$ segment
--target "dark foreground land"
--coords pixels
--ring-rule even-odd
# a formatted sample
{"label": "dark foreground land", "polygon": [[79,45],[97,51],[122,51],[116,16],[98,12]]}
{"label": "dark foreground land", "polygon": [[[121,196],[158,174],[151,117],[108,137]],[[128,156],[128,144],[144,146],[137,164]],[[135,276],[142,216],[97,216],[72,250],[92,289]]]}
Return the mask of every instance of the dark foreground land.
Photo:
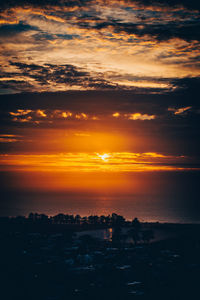
{"label": "dark foreground land", "polygon": [[[2,300],[11,299],[30,300],[35,299],[39,300],[90,299],[168,299],[200,299],[200,225],[163,224],[155,223],[142,224],[136,221],[130,222],[96,225],[92,222],[87,224],[59,224],[19,220],[0,219],[0,263],[1,285],[0,296]],[[76,231],[93,229],[98,228],[113,228],[108,230],[113,233],[112,237],[107,239],[98,239],[91,236],[89,231],[85,231],[79,236]],[[156,232],[163,233],[163,238],[156,239]],[[125,230],[121,229],[122,225]]]}

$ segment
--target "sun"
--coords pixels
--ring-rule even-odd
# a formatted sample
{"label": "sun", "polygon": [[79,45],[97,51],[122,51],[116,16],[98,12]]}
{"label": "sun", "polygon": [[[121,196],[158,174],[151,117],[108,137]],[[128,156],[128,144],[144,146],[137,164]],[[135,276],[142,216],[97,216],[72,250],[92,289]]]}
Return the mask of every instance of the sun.
{"label": "sun", "polygon": [[110,155],[106,153],[102,154],[98,154],[97,152],[98,157],[99,157],[104,161],[108,161],[108,159],[110,156]]}

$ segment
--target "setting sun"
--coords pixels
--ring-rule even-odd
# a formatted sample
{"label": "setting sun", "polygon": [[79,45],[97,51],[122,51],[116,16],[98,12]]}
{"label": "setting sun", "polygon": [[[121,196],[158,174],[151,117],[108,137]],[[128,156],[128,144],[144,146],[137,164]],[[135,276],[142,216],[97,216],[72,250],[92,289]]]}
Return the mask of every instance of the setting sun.
{"label": "setting sun", "polygon": [[[0,189],[1,193],[0,214],[11,215],[24,214],[33,210],[44,212],[50,209],[54,212],[59,210],[84,215],[100,213],[98,206],[108,214],[113,213],[113,208],[127,217],[135,214],[146,220],[154,219],[157,221],[173,219],[175,212],[187,215],[183,204],[189,208],[194,201],[194,215],[198,210],[199,188],[200,160],[199,123],[200,109],[198,102],[200,77],[199,52],[199,1],[134,0],[120,1],[78,1],[74,0],[18,1],[2,1],[0,16],[1,46],[0,57],[1,70],[0,85]],[[98,204],[97,196],[107,200],[102,204]],[[181,203],[179,210],[173,205]],[[171,210],[167,211],[165,206],[169,204]]]}
{"label": "setting sun", "polygon": [[0,272],[2,286],[1,293],[6,299],[69,300],[92,300],[134,299],[144,300],[200,298],[198,282],[200,277],[200,135],[200,104],[199,100],[200,76],[200,1],[194,0],[19,0],[2,0],[0,7],[0,218],[1,267]]}
{"label": "setting sun", "polygon": [[98,157],[99,157],[104,161],[108,161],[108,159],[110,156],[110,155],[106,153],[101,155],[97,153]]}

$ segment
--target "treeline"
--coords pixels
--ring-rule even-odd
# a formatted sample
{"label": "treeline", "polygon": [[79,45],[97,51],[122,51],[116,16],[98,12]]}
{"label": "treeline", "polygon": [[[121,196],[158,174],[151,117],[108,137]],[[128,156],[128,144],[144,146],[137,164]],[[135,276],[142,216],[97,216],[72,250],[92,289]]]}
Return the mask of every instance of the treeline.
{"label": "treeline", "polygon": [[[123,216],[113,213],[110,215],[104,216],[106,215],[97,216],[99,215],[93,215],[81,217],[80,215],[66,214],[60,213],[54,216],[50,216],[43,214],[33,213],[31,212],[27,217],[23,216],[11,217],[0,217],[0,231],[13,230],[29,232],[60,232],[67,234],[72,237],[73,232],[81,230],[95,229],[102,228],[112,228],[112,242],[118,244],[125,240],[130,239],[134,242],[135,246],[138,242],[144,241],[142,242],[147,243],[154,238],[154,232],[150,229],[143,229],[142,223],[136,217],[131,221],[126,220]],[[128,227],[128,231],[126,233],[122,232],[122,227]]]}
{"label": "treeline", "polygon": [[72,224],[81,225],[105,225],[106,227],[121,226],[122,226],[140,223],[139,222],[137,218],[135,218],[131,221],[127,221],[124,217],[115,213],[106,216],[104,215],[99,216],[97,215],[83,216],[82,218],[80,215],[66,214],[60,213],[54,216],[49,216],[45,214],[31,213],[27,216],[29,217],[22,216],[3,218],[1,218],[1,221],[8,221],[9,223],[32,224],[59,224],[74,225]]}

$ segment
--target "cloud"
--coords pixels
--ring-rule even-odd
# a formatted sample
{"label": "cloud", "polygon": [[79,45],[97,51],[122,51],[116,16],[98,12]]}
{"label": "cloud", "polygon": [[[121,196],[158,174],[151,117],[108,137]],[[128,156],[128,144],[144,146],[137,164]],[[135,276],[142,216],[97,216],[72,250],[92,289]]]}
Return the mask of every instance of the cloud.
{"label": "cloud", "polygon": [[[46,110],[38,109],[34,110],[26,109],[17,109],[17,110],[13,112],[9,112],[9,114],[14,122],[22,122],[20,123],[32,122],[38,124],[45,121],[45,118],[47,122],[51,121],[52,122],[56,120],[70,120],[68,119],[75,120],[91,120],[95,121],[99,120],[103,117],[104,119],[105,120],[110,118],[110,115],[106,113],[103,115],[100,112],[99,115],[94,115],[93,113],[89,113],[89,114],[84,112],[78,113],[74,111],[75,112],[61,110],[55,109],[57,110],[49,110],[51,109]],[[129,113],[121,114],[118,112],[114,112],[116,113],[112,113],[112,117],[116,118],[132,120],[143,120],[141,121],[150,120],[154,120],[156,117],[156,115],[143,114],[136,112],[138,113]]]}
{"label": "cloud", "polygon": [[43,118],[47,117],[47,115],[44,110],[37,109],[39,110],[36,111],[36,115],[38,115],[40,117],[45,117]]}
{"label": "cloud", "polygon": [[142,114],[138,112],[136,113],[131,113],[121,114],[118,112],[116,112],[112,114],[112,117],[117,118],[124,118],[130,120],[143,120],[141,121],[150,120],[154,120],[156,117],[156,115]]}
{"label": "cloud", "polygon": [[94,72],[90,73],[82,68],[67,64],[68,65],[57,65],[49,64],[41,65],[9,62],[11,66],[16,67],[15,73],[3,74],[0,82],[3,88],[5,88],[5,81],[8,86],[13,87],[13,80],[9,80],[3,76],[14,76],[22,79],[21,83],[27,81],[26,90],[29,85],[31,91],[36,90],[57,90],[60,88],[66,90],[74,88],[91,89],[113,89],[119,86],[103,78],[104,74]]}
{"label": "cloud", "polygon": [[[133,91],[76,91],[49,93],[26,93],[11,95],[4,95],[0,96],[0,121],[2,132],[11,132],[14,134],[26,135],[26,140],[29,140],[31,134],[33,142],[13,143],[13,148],[6,147],[6,142],[1,147],[1,152],[9,151],[14,152],[26,151],[29,153],[66,151],[66,143],[68,151],[90,151],[89,148],[93,151],[99,152],[104,151],[116,151],[119,147],[119,151],[157,152],[161,153],[167,151],[174,154],[191,155],[199,156],[200,146],[198,137],[200,128],[199,113],[200,108],[198,99],[199,91],[199,82],[197,79],[187,80],[185,79],[179,83],[182,88],[173,92],[166,94],[137,94]],[[78,144],[73,133],[80,132],[81,125],[81,132],[89,132],[92,136],[90,143],[83,144]],[[149,120],[130,120],[129,116],[136,113],[142,115],[155,116],[155,119]],[[172,108],[177,109],[191,106],[192,108],[183,115],[174,115],[174,111],[168,111],[168,108]],[[29,114],[22,116],[13,116],[8,112],[19,113],[18,109],[26,111],[31,110]],[[70,139],[74,137],[74,141],[72,144],[66,137],[62,139],[60,135],[63,131],[68,132]],[[76,119],[75,116],[83,113],[87,115],[89,119]],[[36,110],[42,110],[48,117],[43,117],[36,114]],[[121,115],[117,118],[113,116],[117,111]],[[55,141],[50,147],[50,142],[53,136]],[[67,113],[68,117],[63,117],[63,112]],[[106,139],[107,134],[111,135]],[[98,134],[102,133],[99,138]]]}
{"label": "cloud", "polygon": [[119,89],[123,90],[132,89],[138,93],[142,90],[146,93],[165,93],[176,87],[171,82],[178,78],[199,76],[199,21],[198,5],[188,1],[123,1],[63,1],[14,1],[2,2],[0,34],[1,34],[0,49],[0,62],[2,69],[0,84],[1,93],[35,92],[77,90],[112,90]]}
{"label": "cloud", "polygon": [[68,111],[68,112],[63,111],[62,113],[61,111],[61,114],[63,118],[67,118],[72,116],[72,113]]}
{"label": "cloud", "polygon": [[169,106],[168,111],[171,111],[175,114],[173,115],[178,115],[183,114],[192,108],[191,106],[186,106],[188,107],[174,108],[170,107]]}
{"label": "cloud", "polygon": [[36,109],[38,110],[22,109],[17,109],[17,110],[13,112],[9,112],[9,114],[12,118],[12,121],[22,123],[32,123],[39,124],[41,118],[47,117],[44,110]]}
{"label": "cloud", "polygon": [[116,112],[112,114],[113,117],[118,118],[120,115],[120,113],[118,112]]}
{"label": "cloud", "polygon": [[14,0],[16,1],[8,0],[2,0],[1,3],[3,9],[7,9],[10,7],[29,7],[29,6],[33,7],[48,8],[51,6],[59,8],[59,7],[63,10],[73,11],[81,8],[87,11],[89,10],[88,7],[95,5],[108,4],[115,5],[117,4],[122,6],[125,5],[128,7],[143,8],[147,7],[149,9],[166,10],[166,8],[177,11],[176,10],[184,7],[188,9],[200,9],[200,4],[195,0],[181,0],[183,1],[175,0],[155,0],[151,1],[147,0],[112,0],[108,1],[100,0],[79,0],[81,1],[73,0],[46,0],[45,2],[42,0]]}
{"label": "cloud", "polygon": [[[20,22],[16,24],[15,23],[13,24],[9,22],[8,24],[4,24],[0,26],[0,37],[3,38],[13,37],[15,35],[25,32],[33,30],[38,30],[37,27],[34,27],[30,25],[26,24],[25,24],[22,22]],[[0,21],[0,24],[4,23]]]}
{"label": "cloud", "polygon": [[124,116],[130,120],[143,120],[141,121],[148,120],[153,120],[157,117],[155,115],[151,115],[138,113],[134,113],[130,114],[125,114]]}
{"label": "cloud", "polygon": [[16,142],[19,140],[16,139],[0,137],[0,143],[9,143]]}
{"label": "cloud", "polygon": [[30,83],[25,80],[17,80],[10,79],[12,80],[5,78],[1,78],[0,83],[0,94],[14,94],[22,92],[34,91],[34,86]]}
{"label": "cloud", "polygon": [[0,143],[11,143],[20,141],[20,137],[21,137],[20,135],[8,134],[0,134]]}
{"label": "cloud", "polygon": [[37,124],[44,123],[44,122],[51,123],[56,120],[56,121],[61,120],[70,120],[68,119],[75,120],[90,120],[95,121],[100,120],[100,117],[96,116],[92,114],[87,114],[83,112],[79,113],[57,109],[53,110],[47,109],[49,110],[39,109],[34,110],[26,109],[18,109],[15,111],[9,112],[9,114],[14,122],[27,123],[33,123]]}
{"label": "cloud", "polygon": [[26,116],[22,118],[18,118],[16,117],[12,119],[14,122],[18,122],[23,123],[32,122],[32,121],[37,124],[39,124],[39,121],[33,121],[31,116]]}
{"label": "cloud", "polygon": [[17,109],[17,111],[15,112],[10,112],[10,115],[13,116],[23,116],[31,113],[32,111],[33,110],[25,109],[26,110],[22,109]]}
{"label": "cloud", "polygon": [[179,88],[179,82],[174,78],[158,78],[157,76],[153,77],[132,75],[127,73],[121,74],[116,71],[114,72],[104,72],[102,69],[101,72],[90,71],[85,68],[78,67],[74,65],[63,65],[43,64],[45,65],[28,64],[10,61],[10,67],[12,68],[12,72],[1,72],[0,77],[0,87],[4,93],[7,89],[13,90],[13,93],[21,91],[21,92],[32,91],[38,92],[49,91],[58,91],[75,90],[79,89],[84,90],[133,90],[137,93],[163,93],[172,91],[176,88]]}
{"label": "cloud", "polygon": [[79,119],[87,120],[88,119],[88,115],[84,113],[79,113],[81,114],[77,114],[76,113],[75,118],[81,120]]}
{"label": "cloud", "polygon": [[0,169],[1,168],[5,169],[12,165],[12,169],[27,171],[35,170],[40,171],[40,170],[47,171],[49,170],[62,171],[66,172],[66,167],[69,172],[77,172],[77,166],[78,168],[78,172],[97,172],[95,171],[104,172],[141,172],[164,171],[180,171],[199,170],[199,166],[193,166],[187,163],[187,158],[180,156],[170,156],[157,153],[150,153],[118,152],[114,152],[110,153],[74,153],[33,155],[0,155],[1,159]]}

